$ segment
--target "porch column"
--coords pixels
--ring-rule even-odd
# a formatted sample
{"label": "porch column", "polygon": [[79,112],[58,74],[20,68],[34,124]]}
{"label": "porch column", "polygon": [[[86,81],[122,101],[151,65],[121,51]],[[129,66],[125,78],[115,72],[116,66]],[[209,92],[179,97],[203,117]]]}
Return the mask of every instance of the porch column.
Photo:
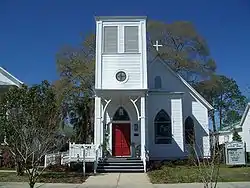
{"label": "porch column", "polygon": [[101,98],[96,96],[95,99],[95,115],[94,130],[94,144],[98,146],[101,144],[101,123],[102,125],[101,118],[102,111],[101,108]]}
{"label": "porch column", "polygon": [[142,96],[141,99],[141,111],[140,109],[141,113],[140,125],[141,127],[141,158],[143,159],[145,156],[145,142],[146,144],[145,139],[145,96]]}

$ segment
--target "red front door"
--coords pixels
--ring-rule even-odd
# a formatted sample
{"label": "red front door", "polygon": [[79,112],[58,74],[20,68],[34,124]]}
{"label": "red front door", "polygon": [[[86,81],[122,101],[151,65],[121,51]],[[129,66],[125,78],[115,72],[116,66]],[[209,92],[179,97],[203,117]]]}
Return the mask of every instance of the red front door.
{"label": "red front door", "polygon": [[112,126],[112,148],[113,156],[130,156],[130,124],[128,123],[113,123]]}

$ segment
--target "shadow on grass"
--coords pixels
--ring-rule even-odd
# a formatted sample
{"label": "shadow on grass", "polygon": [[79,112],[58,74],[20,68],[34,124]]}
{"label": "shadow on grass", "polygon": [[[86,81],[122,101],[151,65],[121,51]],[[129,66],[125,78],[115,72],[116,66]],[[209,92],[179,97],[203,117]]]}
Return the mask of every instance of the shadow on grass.
{"label": "shadow on grass", "polygon": [[[37,183],[82,183],[92,174],[87,174],[84,178],[82,173],[70,172],[44,172],[38,179]],[[16,173],[12,173],[8,172],[9,173],[0,173],[0,182],[28,182],[28,175],[26,174],[22,176],[17,176]]]}
{"label": "shadow on grass", "polygon": [[[156,166],[156,164],[152,165],[150,170],[148,173],[150,179],[152,183],[162,184],[171,183],[190,183],[199,182],[203,181],[201,180],[202,176],[200,174],[201,172],[198,168],[192,165],[189,165],[185,163],[181,165],[177,163],[167,163],[162,162],[160,163],[158,162]],[[231,182],[250,181],[250,167],[244,166],[231,166],[221,165],[219,170],[219,174],[218,181],[221,182]],[[209,168],[204,168],[202,171],[205,172],[209,172]]]}

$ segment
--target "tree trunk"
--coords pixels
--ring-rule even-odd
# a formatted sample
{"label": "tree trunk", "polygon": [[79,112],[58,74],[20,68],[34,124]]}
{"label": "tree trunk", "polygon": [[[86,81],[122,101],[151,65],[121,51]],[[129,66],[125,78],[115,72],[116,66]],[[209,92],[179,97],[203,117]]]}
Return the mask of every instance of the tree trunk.
{"label": "tree trunk", "polygon": [[[219,110],[219,124],[220,130],[222,127],[222,117],[223,119],[222,114],[222,105],[220,105]],[[222,94],[220,97],[220,103],[222,103],[223,97],[222,99]]]}
{"label": "tree trunk", "polygon": [[23,176],[24,174],[24,169],[22,164],[17,158],[16,163],[16,170],[17,176]]}
{"label": "tree trunk", "polygon": [[216,132],[217,131],[215,119],[215,111],[214,110],[210,113],[212,113],[211,118],[212,120],[213,132]]}
{"label": "tree trunk", "polygon": [[30,182],[29,183],[30,188],[34,188],[35,184],[36,183],[32,181]]}

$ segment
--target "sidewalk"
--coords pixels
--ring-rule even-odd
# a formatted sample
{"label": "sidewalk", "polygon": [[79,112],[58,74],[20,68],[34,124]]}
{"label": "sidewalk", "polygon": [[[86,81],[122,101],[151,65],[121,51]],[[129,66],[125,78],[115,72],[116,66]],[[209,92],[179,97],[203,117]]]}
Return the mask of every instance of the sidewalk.
{"label": "sidewalk", "polygon": [[[154,188],[154,187],[149,181],[147,174],[143,173],[106,173],[104,174],[99,174],[95,176],[91,176],[82,184],[76,184],[48,183],[37,183],[34,188],[119,188]],[[4,183],[0,182],[0,187],[3,188],[29,188],[29,187],[28,183]]]}
{"label": "sidewalk", "polygon": [[[204,188],[204,187],[202,183],[182,183],[178,184],[153,184],[154,188]],[[250,188],[250,182],[224,182],[222,183],[218,183],[217,188]]]}
{"label": "sidewalk", "polygon": [[[108,174],[101,174],[94,176],[92,176],[88,179],[82,184],[76,184],[54,183],[37,183],[34,188],[204,188],[203,184],[201,183],[189,183],[183,184],[185,183],[175,184],[151,184],[146,174],[142,173],[112,173]],[[250,182],[230,182],[226,183],[218,183],[218,184],[217,188],[250,188]],[[29,187],[28,183],[8,183],[0,182],[0,188],[29,188]]]}
{"label": "sidewalk", "polygon": [[17,171],[15,170],[0,170],[0,173],[15,173]]}
{"label": "sidewalk", "polygon": [[[35,186],[35,188],[81,188],[81,185],[83,184],[73,184],[57,183],[36,183]],[[0,182],[0,187],[3,188],[29,188],[29,184],[28,183],[16,182],[9,182],[3,183],[5,182]]]}

